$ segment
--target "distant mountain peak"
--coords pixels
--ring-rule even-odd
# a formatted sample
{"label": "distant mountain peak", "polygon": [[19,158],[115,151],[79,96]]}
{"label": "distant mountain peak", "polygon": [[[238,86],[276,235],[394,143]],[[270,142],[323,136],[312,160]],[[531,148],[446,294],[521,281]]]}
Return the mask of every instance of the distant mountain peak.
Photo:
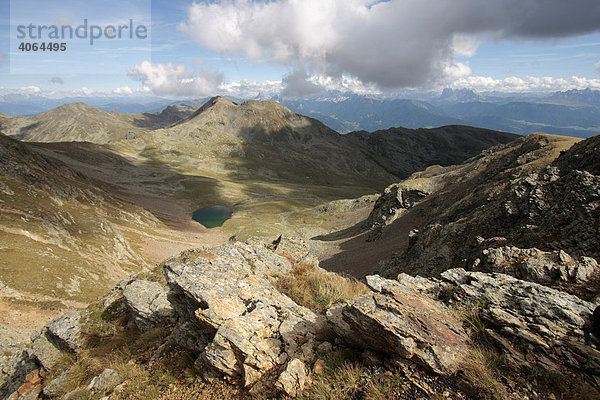
{"label": "distant mountain peak", "polygon": [[462,101],[460,102],[469,101],[476,101],[481,99],[481,96],[476,92],[470,89],[460,89],[444,88],[439,98],[440,100],[451,101]]}
{"label": "distant mountain peak", "polygon": [[215,111],[220,109],[225,108],[237,107],[237,104],[230,101],[223,97],[219,96],[214,96],[203,105],[186,120],[194,119],[196,117],[204,113],[209,110]]}

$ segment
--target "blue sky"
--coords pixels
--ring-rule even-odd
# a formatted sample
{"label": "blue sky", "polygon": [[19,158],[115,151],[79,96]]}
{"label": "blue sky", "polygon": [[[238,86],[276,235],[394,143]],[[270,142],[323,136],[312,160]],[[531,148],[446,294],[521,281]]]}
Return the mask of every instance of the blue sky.
{"label": "blue sky", "polygon": [[[105,25],[131,17],[144,21],[144,13],[151,17],[151,42],[118,42],[105,40],[91,46],[81,41],[69,43],[69,54],[23,54],[10,46],[16,40],[10,17],[10,0],[0,0],[0,91],[11,92],[82,94],[154,95],[172,97],[198,97],[214,94],[253,96],[260,92],[301,96],[334,89],[367,93],[394,93],[409,89],[428,91],[445,87],[470,88],[481,91],[547,91],[589,87],[600,89],[600,9],[594,1],[573,0],[569,14],[564,13],[562,1],[523,0],[531,8],[540,7],[533,21],[502,9],[478,8],[477,0],[434,0],[440,11],[424,7],[414,0],[394,0],[383,2],[368,0],[281,0],[266,2],[244,0],[216,1],[131,0],[96,2],[77,0],[62,0],[51,8],[40,6],[49,2],[38,0],[13,0],[13,10],[29,9],[27,17],[42,24],[56,23],[56,9],[69,10],[75,20],[84,17]],[[495,3],[508,5],[512,0],[501,0]]]}

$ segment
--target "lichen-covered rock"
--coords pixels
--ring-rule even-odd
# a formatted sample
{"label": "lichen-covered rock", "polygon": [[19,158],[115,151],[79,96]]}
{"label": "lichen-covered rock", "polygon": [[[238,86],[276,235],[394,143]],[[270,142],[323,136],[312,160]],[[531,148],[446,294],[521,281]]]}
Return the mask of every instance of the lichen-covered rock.
{"label": "lichen-covered rock", "polygon": [[122,379],[116,371],[112,369],[105,369],[101,374],[93,378],[89,385],[86,389],[94,392],[99,392],[103,393],[112,391],[114,388],[122,382]]}
{"label": "lichen-covered rock", "polygon": [[33,360],[31,360],[26,350],[27,346],[16,337],[10,334],[9,329],[0,325],[0,329],[4,334],[0,336],[0,398],[6,398],[20,387],[29,373],[37,367]]}
{"label": "lichen-covered rock", "polygon": [[514,344],[519,344],[525,348],[535,348],[538,354],[543,354],[542,363],[545,368],[561,363],[565,363],[574,368],[598,375],[600,371],[600,351],[586,344],[585,331],[589,327],[592,314],[596,305],[582,300],[575,296],[538,284],[517,279],[506,274],[475,272],[468,272],[463,269],[452,269],[442,273],[442,278],[456,286],[452,300],[457,307],[466,308],[479,308],[481,316],[491,329]]}
{"label": "lichen-covered rock", "polygon": [[53,320],[45,326],[46,334],[52,342],[62,350],[64,351],[79,352],[83,345],[80,327],[80,321],[81,313],[76,311],[65,313],[60,317]]}
{"label": "lichen-covered rock", "polygon": [[330,322],[341,337],[348,342],[361,348],[374,350],[394,358],[409,359],[437,373],[446,374],[454,372],[462,358],[468,352],[467,335],[463,330],[460,321],[450,309],[428,296],[395,281],[384,279],[378,276],[367,276],[367,284],[373,291],[365,296],[331,308],[327,315]]}
{"label": "lichen-covered rock", "polygon": [[135,280],[127,285],[123,291],[123,297],[126,305],[131,310],[131,314],[135,323],[140,330],[145,331],[154,327],[159,326],[173,324],[175,317],[175,313],[170,303],[167,298],[167,289],[159,283],[143,280]]}
{"label": "lichen-covered rock", "polygon": [[215,372],[240,382],[249,390],[274,373],[285,370],[290,360],[311,358],[318,343],[315,339],[327,324],[323,319],[306,308],[298,305],[275,289],[266,277],[291,271],[291,264],[287,259],[274,253],[262,244],[252,242],[227,244],[186,264],[174,262],[165,264],[165,274],[170,290],[169,297],[181,321],[195,327],[195,334],[203,332],[202,337],[198,339],[203,348],[196,363],[207,377],[213,377]]}
{"label": "lichen-covered rock", "polygon": [[483,248],[480,257],[476,259],[472,269],[487,272],[498,272],[508,274],[518,278],[546,285],[565,284],[570,282],[577,283],[584,283],[600,271],[598,264],[595,259],[588,257],[581,257],[578,261],[562,250],[550,252],[545,252],[535,248],[529,249],[522,249],[512,246],[505,246],[494,248]]}
{"label": "lichen-covered rock", "polygon": [[308,381],[308,377],[305,364],[299,359],[295,358],[289,362],[286,368],[277,381],[277,385],[281,388],[284,393],[293,398],[294,398],[301,394]]}
{"label": "lichen-covered rock", "polygon": [[43,388],[42,383],[46,376],[45,370],[41,369],[36,369],[28,373],[23,384],[14,392],[7,398],[10,400],[34,400],[38,399],[41,393]]}

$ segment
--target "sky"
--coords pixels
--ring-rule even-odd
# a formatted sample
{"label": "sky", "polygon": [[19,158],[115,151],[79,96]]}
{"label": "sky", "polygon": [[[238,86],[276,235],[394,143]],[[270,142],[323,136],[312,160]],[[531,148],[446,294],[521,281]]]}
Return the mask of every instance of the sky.
{"label": "sky", "polygon": [[[0,93],[25,93],[52,96],[156,96],[174,98],[194,98],[219,94],[246,98],[261,95],[279,95],[290,98],[309,96],[332,90],[386,96],[411,91],[438,91],[446,87],[484,92],[544,92],[584,88],[600,89],[600,2],[596,0],[386,0],[276,0],[266,1],[232,0],[190,1],[184,0],[105,0],[96,3],[84,0],[0,0]],[[92,45],[89,39],[18,37],[18,26],[79,26],[85,19],[100,30],[130,24],[131,30],[142,25],[147,35],[127,37],[128,27],[121,39],[98,37]],[[60,52],[18,50],[20,43],[50,42],[66,42],[67,50]]]}

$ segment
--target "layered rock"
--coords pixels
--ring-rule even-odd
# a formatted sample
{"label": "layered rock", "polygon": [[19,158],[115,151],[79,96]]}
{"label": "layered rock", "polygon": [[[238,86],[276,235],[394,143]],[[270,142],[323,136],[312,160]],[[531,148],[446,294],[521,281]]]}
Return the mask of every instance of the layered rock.
{"label": "layered rock", "polygon": [[[262,245],[239,243],[225,245],[191,263],[185,264],[174,262],[165,264],[165,274],[170,290],[170,297],[181,321],[186,321],[202,332],[206,343],[196,363],[206,377],[223,375],[241,383],[245,387],[251,389],[269,384],[268,379],[277,378],[283,373],[281,388],[290,394],[299,389],[290,387],[290,375],[299,376],[298,364],[309,360],[313,356],[319,334],[325,327],[325,321],[308,309],[298,305],[286,296],[278,292],[266,278],[270,275],[283,274],[291,270],[291,263],[285,258],[275,254]],[[289,361],[294,359],[294,364],[288,368]],[[303,379],[297,378],[298,385]]]}
{"label": "layered rock", "polygon": [[462,358],[468,353],[468,338],[459,319],[445,306],[413,288],[395,281],[384,279],[378,276],[367,276],[366,283],[373,290],[368,295],[331,308],[327,313],[328,319],[338,334],[345,340],[355,346],[365,349],[370,349],[397,359],[409,359],[434,372],[442,374],[449,374],[455,371]]}
{"label": "layered rock", "polygon": [[599,272],[599,266],[594,258],[582,256],[578,261],[562,250],[550,252],[545,252],[535,248],[527,249],[522,249],[512,246],[504,246],[493,248],[484,248],[481,252],[480,257],[474,261],[473,270],[479,270],[489,272],[498,272],[508,274],[529,281],[547,285],[553,285],[570,283],[584,283]]}
{"label": "layered rock", "polygon": [[496,273],[470,272],[460,268],[445,271],[441,276],[442,279],[415,277],[405,274],[400,274],[397,281],[400,286],[414,290],[434,300],[445,302],[449,308],[477,315],[483,321],[484,331],[477,334],[484,335],[499,348],[509,362],[518,369],[526,370],[535,366],[555,373],[560,372],[563,365],[577,372],[583,371],[593,379],[600,379],[600,353],[590,341],[600,341],[600,337],[591,338],[589,334],[594,320],[593,313],[596,305],[564,292],[538,284],[518,279],[505,274]]}
{"label": "layered rock", "polygon": [[167,298],[167,291],[165,287],[158,283],[145,280],[135,280],[127,285],[123,291],[123,298],[126,305],[131,310],[131,314],[135,323],[140,330],[144,331],[157,326],[162,326],[172,324],[175,319],[175,314],[173,309]]}

